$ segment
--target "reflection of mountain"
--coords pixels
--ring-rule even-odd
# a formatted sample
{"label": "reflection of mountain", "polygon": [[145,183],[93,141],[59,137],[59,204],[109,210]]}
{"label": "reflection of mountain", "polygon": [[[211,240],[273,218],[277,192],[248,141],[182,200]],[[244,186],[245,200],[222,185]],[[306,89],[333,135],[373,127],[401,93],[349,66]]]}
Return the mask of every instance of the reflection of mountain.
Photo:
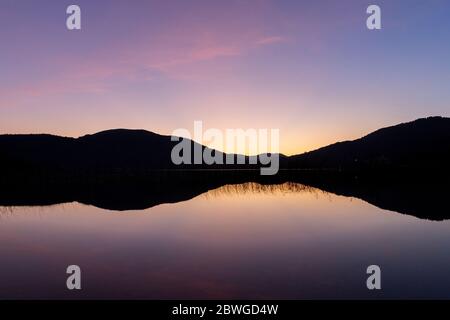
{"label": "reflection of mountain", "polygon": [[[277,184],[289,181],[301,183],[339,194],[361,198],[382,208],[431,219],[445,219],[450,217],[445,198],[450,159],[450,118],[433,117],[382,129],[358,140],[338,143],[305,154],[281,158],[281,171],[274,177],[261,177],[258,170],[222,170],[227,169],[257,169],[249,165],[222,166],[188,165],[177,167],[172,164],[171,152],[175,143],[168,137],[141,130],[111,130],[74,139],[47,135],[0,135],[0,205],[40,205],[76,201],[116,210],[137,209],[147,208],[158,204],[182,201],[223,185],[255,181],[264,184]],[[206,148],[190,141],[190,145]]]}
{"label": "reflection of mountain", "polygon": [[98,177],[92,180],[85,179],[81,180],[71,180],[70,182],[58,180],[49,182],[41,182],[20,184],[16,183],[0,187],[0,206],[45,205],[76,201],[86,204],[90,204],[102,208],[114,210],[135,210],[149,208],[164,203],[172,203],[187,200],[207,191],[231,183],[240,183],[252,176],[257,176],[257,170],[242,175],[240,171],[198,170],[184,171],[159,171],[142,177],[126,176],[106,176]]}
{"label": "reflection of mountain", "polygon": [[246,171],[208,171],[167,172],[152,176],[151,180],[144,179],[140,181],[119,179],[111,179],[100,182],[96,181],[91,183],[37,186],[30,187],[26,186],[19,190],[5,189],[0,191],[0,206],[26,206],[55,204],[75,201],[111,210],[136,210],[149,208],[164,203],[174,203],[191,199],[196,196],[221,187],[220,191],[213,191],[208,194],[227,191],[241,193],[250,192],[301,192],[319,189],[328,192],[362,199],[380,208],[410,215],[425,219],[436,220],[450,219],[450,206],[446,198],[450,190],[448,185],[427,177],[382,177],[345,175],[340,173],[321,173],[314,171],[283,171],[275,177],[260,177],[258,172]]}
{"label": "reflection of mountain", "polygon": [[332,173],[320,174],[312,172],[302,174],[294,180],[325,191],[349,197],[359,198],[380,208],[414,216],[424,219],[435,220],[443,220],[450,219],[450,204],[447,200],[447,196],[450,191],[450,187],[447,182],[450,177],[449,173],[442,173],[437,177],[435,172],[430,171],[423,174],[407,172],[396,173],[388,172],[387,173],[379,172],[359,175],[340,173],[336,172]]}

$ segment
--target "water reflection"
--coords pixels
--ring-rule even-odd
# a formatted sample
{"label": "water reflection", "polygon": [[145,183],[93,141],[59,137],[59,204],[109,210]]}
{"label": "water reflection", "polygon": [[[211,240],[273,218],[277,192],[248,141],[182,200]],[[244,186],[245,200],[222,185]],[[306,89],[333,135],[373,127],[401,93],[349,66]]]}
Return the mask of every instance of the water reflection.
{"label": "water reflection", "polygon": [[450,206],[447,198],[450,188],[446,181],[441,181],[434,179],[419,179],[417,175],[399,178],[385,177],[376,177],[364,178],[347,175],[332,175],[308,174],[304,172],[281,172],[277,177],[263,177],[249,173],[211,172],[202,171],[189,174],[186,173],[152,177],[151,181],[143,180],[100,182],[78,184],[52,185],[14,190],[8,188],[0,190],[0,205],[5,207],[24,206],[37,206],[76,202],[105,209],[118,211],[143,210],[167,203],[175,203],[190,200],[202,194],[207,194],[211,195],[218,192],[234,192],[240,194],[261,192],[265,193],[276,192],[300,192],[318,190],[343,196],[361,199],[382,209],[430,220],[445,220],[450,218]]}
{"label": "water reflection", "polygon": [[270,184],[266,185],[254,182],[248,182],[246,183],[225,185],[219,188],[209,191],[204,195],[209,196],[234,195],[255,194],[259,193],[266,194],[280,194],[300,192],[310,192],[314,193],[319,192],[322,190],[305,185],[297,183],[292,182],[288,182],[280,184]]}
{"label": "water reflection", "polygon": [[[188,201],[161,205],[143,210],[116,212],[78,203],[71,203],[48,207],[25,207],[3,208],[0,223],[0,298],[126,298],[167,299],[216,298],[287,298],[291,299],[312,298],[439,298],[450,296],[450,280],[447,276],[450,260],[447,249],[450,242],[450,223],[426,221],[382,210],[362,200],[341,196],[298,183],[284,183],[273,185],[253,183],[220,186]],[[383,291],[370,293],[365,286],[365,268],[371,264],[380,264],[383,274]],[[70,292],[65,289],[65,268],[71,264],[78,264],[83,269],[82,292]]]}

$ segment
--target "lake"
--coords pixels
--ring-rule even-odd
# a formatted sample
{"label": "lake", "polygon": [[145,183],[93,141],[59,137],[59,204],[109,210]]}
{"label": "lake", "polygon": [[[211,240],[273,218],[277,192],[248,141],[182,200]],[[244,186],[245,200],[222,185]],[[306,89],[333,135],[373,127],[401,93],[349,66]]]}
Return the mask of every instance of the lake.
{"label": "lake", "polygon": [[[46,299],[51,298],[76,299],[106,298],[119,299],[255,299],[446,298],[450,298],[450,222],[421,219],[408,215],[381,209],[358,198],[341,196],[297,183],[268,184],[245,183],[234,185],[225,185],[198,195],[189,200],[173,203],[160,204],[144,210],[113,211],[75,202],[46,206],[30,206],[0,207],[0,298]],[[69,291],[66,287],[66,267],[74,264],[80,266],[82,273],[82,291]],[[374,264],[380,266],[382,290],[371,291],[366,288],[366,267]]]}

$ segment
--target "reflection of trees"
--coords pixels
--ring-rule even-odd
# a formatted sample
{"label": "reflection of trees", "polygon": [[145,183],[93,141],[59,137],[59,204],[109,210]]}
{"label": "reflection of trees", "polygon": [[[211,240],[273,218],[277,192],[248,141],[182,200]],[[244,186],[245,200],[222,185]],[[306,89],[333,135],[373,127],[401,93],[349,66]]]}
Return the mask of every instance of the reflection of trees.
{"label": "reflection of trees", "polygon": [[15,210],[15,207],[13,206],[0,206],[0,217],[8,217],[13,215]]}
{"label": "reflection of trees", "polygon": [[48,212],[48,210],[53,208],[61,210],[71,209],[69,208],[76,203],[62,203],[58,204],[41,205],[11,206],[0,206],[0,218],[5,218],[15,216],[19,211],[21,215],[24,214],[41,215]]}
{"label": "reflection of trees", "polygon": [[229,184],[225,185],[213,190],[207,192],[202,196],[208,197],[231,196],[250,194],[281,194],[302,193],[306,192],[311,193],[317,195],[321,193],[326,193],[319,189],[298,183],[291,182],[287,182],[279,184],[262,184],[254,182],[247,182],[249,183],[235,184]]}
{"label": "reflection of trees", "polygon": [[314,173],[302,172],[297,177],[294,172],[289,172],[289,176],[282,176],[269,179],[240,172],[221,172],[194,172],[192,176],[180,175],[156,177],[151,181],[145,179],[129,182],[115,181],[111,183],[76,184],[58,188],[58,185],[48,188],[33,187],[27,190],[8,190],[0,193],[0,217],[7,217],[18,211],[22,212],[24,207],[32,207],[34,211],[39,207],[76,202],[114,211],[142,210],[166,203],[175,203],[189,200],[198,196],[209,198],[227,197],[236,197],[245,202],[245,197],[256,195],[268,195],[280,198],[288,194],[309,194],[316,198],[323,197],[333,200],[336,195],[353,198],[357,198],[383,209],[415,216],[423,219],[440,220],[450,219],[448,199],[449,187],[441,177],[432,179],[419,179],[417,175],[396,177],[381,175],[377,177]]}

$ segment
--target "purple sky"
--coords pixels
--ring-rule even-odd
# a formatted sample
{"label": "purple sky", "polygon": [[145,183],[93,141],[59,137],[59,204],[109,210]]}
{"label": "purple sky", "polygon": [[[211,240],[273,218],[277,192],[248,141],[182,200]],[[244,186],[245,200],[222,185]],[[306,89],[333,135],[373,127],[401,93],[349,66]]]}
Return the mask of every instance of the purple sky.
{"label": "purple sky", "polygon": [[[203,120],[205,128],[280,128],[280,151],[289,154],[302,152],[337,141],[356,138],[380,127],[432,115],[450,116],[450,2],[445,0],[348,1],[252,0],[164,0],[160,1],[70,0],[0,0],[0,133],[48,133],[76,136],[111,128],[142,128],[167,135],[179,127],[192,129],[194,120]],[[82,31],[68,31],[65,25],[66,9],[69,4],[78,4],[82,11]],[[382,10],[382,31],[369,31],[366,27],[366,9],[369,4],[378,4]]]}

